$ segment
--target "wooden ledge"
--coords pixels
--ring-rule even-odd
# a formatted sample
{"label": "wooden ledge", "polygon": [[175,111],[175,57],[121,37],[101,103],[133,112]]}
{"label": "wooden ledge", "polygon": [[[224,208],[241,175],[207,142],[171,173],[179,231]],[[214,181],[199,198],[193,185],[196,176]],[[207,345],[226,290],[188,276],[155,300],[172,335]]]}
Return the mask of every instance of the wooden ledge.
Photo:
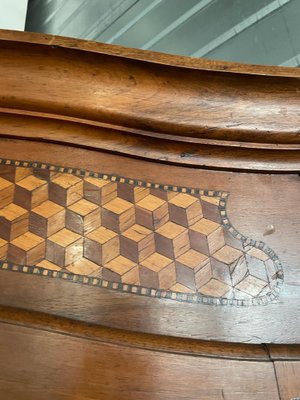
{"label": "wooden ledge", "polygon": [[133,332],[91,324],[80,321],[42,313],[9,307],[0,306],[0,322],[24,326],[88,339],[107,343],[140,348],[158,351],[199,356],[251,360],[268,360],[268,355],[263,346],[253,344],[249,345],[245,344],[226,343],[180,338]]}
{"label": "wooden ledge", "polygon": [[0,306],[0,324],[4,323],[56,333],[109,344],[175,354],[182,354],[191,356],[250,361],[300,360],[300,349],[299,345],[268,345],[246,344],[210,341],[181,338],[134,332],[106,327],[43,313],[25,310],[9,307]]}
{"label": "wooden ledge", "polygon": [[[295,68],[248,66],[239,64],[192,59],[78,40],[46,35],[18,32],[0,31],[0,110],[1,136],[52,142],[69,143],[76,146],[88,146],[100,150],[163,162],[217,169],[270,172],[300,172],[299,100],[300,84],[300,71]],[[62,132],[60,128],[62,123],[67,129]],[[52,123],[53,130],[48,129]]]}

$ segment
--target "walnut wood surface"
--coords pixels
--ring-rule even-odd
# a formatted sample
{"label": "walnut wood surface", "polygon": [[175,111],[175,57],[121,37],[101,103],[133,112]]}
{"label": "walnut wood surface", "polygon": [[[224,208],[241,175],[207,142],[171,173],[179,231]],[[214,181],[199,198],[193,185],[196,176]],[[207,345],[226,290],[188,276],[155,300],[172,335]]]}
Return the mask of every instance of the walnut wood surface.
{"label": "walnut wood surface", "polygon": [[[71,165],[76,160],[76,167],[94,170],[105,170],[117,174],[121,173],[126,176],[132,176],[133,170],[137,179],[152,180],[165,177],[170,184],[178,185],[183,181],[188,185],[209,183],[212,189],[221,189],[231,193],[228,204],[228,214],[234,226],[241,232],[259,240],[263,240],[277,252],[284,265],[285,280],[279,299],[273,304],[261,307],[214,307],[170,302],[165,300],[140,298],[132,295],[121,294],[95,288],[89,288],[62,281],[53,281],[35,276],[30,276],[2,271],[1,275],[6,277],[0,280],[1,290],[1,303],[60,315],[114,327],[138,331],[213,340],[260,343],[299,343],[300,282],[299,267],[299,249],[297,245],[299,241],[299,201],[300,181],[297,175],[281,175],[239,174],[227,172],[200,171],[196,169],[161,165],[71,147],[39,143],[27,142],[25,147],[22,141],[1,140],[1,155],[6,158],[16,158],[41,159],[45,162],[58,164],[63,150],[65,165]],[[149,316],[155,315],[155,318],[144,318],[146,309]],[[18,296],[14,295],[18,286]]]}
{"label": "walnut wood surface", "polygon": [[[68,134],[44,135],[43,140],[82,144],[83,138],[86,146],[101,147],[105,150],[167,162],[201,166],[210,168],[254,170],[279,172],[299,171],[299,74],[297,70],[282,69],[251,67],[241,67],[237,73],[238,65],[218,66],[215,62],[208,71],[209,63],[178,58],[176,66],[172,58],[149,52],[142,53],[117,47],[109,47],[95,43],[88,46],[79,41],[38,35],[26,33],[22,35],[3,31],[0,37],[1,71],[1,90],[0,103],[1,111],[21,115],[28,113],[39,117],[52,116],[61,121],[76,119],[81,131],[81,139]],[[93,137],[93,143],[82,136],[87,134],[87,125],[102,126]],[[17,133],[12,127],[0,133],[16,137]],[[3,114],[4,124],[9,116]],[[104,134],[110,136],[103,142]]]}
{"label": "walnut wood surface", "polygon": [[[3,370],[0,381],[0,387],[6,399],[56,399],[75,398],[81,399],[102,398],[158,398],[170,398],[203,399],[223,399],[230,398],[260,399],[269,398],[289,400],[299,395],[299,365],[300,353],[296,346],[260,346],[198,341],[134,333],[82,323],[68,319],[10,308],[0,307],[0,320],[1,334],[0,357]],[[144,371],[137,385],[136,378],[137,367]],[[295,357],[293,362],[287,361],[292,353]],[[8,363],[4,367],[4,360],[10,359]],[[132,362],[133,368],[126,368]],[[33,353],[33,346],[38,349]]]}
{"label": "walnut wood surface", "polygon": [[285,400],[298,400],[300,393],[300,378],[299,380],[300,372],[300,361],[281,361],[279,362],[274,362],[276,373],[279,390],[280,399]]}
{"label": "walnut wood surface", "polygon": [[[299,248],[300,202],[299,69],[253,66],[179,57],[45,35],[0,31],[0,158],[36,161],[178,186],[202,188],[230,193],[227,212],[233,226],[244,235],[264,242],[278,253],[284,269],[284,284],[278,298],[264,306],[238,307],[183,303],[141,296],[10,271],[0,271],[0,389],[5,399],[148,399],[289,399],[299,396],[300,290]],[[32,219],[32,227],[41,237],[54,235],[51,226],[38,219]],[[30,198],[21,187],[19,195],[23,208],[44,199],[43,189]],[[0,207],[5,207],[12,194],[10,185],[2,181]],[[54,223],[60,225],[62,208],[38,210],[37,214],[58,215]],[[24,227],[21,222],[10,234],[16,239]],[[79,228],[71,213],[68,222],[73,229]],[[68,204],[68,197],[61,192],[57,199]],[[130,254],[137,258],[136,248],[131,249]],[[124,188],[124,196],[133,196]]]}
{"label": "walnut wood surface", "polygon": [[[140,333],[101,326],[48,314],[9,307],[0,306],[0,322],[27,327],[29,326],[34,329],[45,330],[61,334],[90,339],[96,342],[116,344],[135,348],[139,348],[175,354],[184,354],[192,356],[204,356],[219,359],[270,361],[269,353],[265,347],[261,345],[246,344],[223,342],[216,342],[172,337],[168,336]],[[287,353],[294,351],[295,346],[284,345]],[[276,355],[272,360],[277,360]],[[282,359],[280,355],[278,359]]]}
{"label": "walnut wood surface", "polygon": [[226,304],[243,306],[265,304],[277,297],[283,282],[283,271],[280,261],[273,251],[262,243],[243,236],[230,225],[226,211],[227,192],[166,185],[85,170],[34,162],[0,159],[0,255],[1,269],[11,269],[56,278],[143,295],[199,303]]}
{"label": "walnut wood surface", "polygon": [[[189,357],[184,355],[177,355],[104,343],[97,343],[72,336],[36,330],[29,327],[24,327],[1,323],[0,363],[2,372],[0,379],[1,392],[5,394],[5,400],[66,399],[174,399],[201,399],[205,400],[226,399],[266,399],[275,400],[279,399],[273,367],[269,362],[253,362],[230,360],[218,360],[210,358]],[[38,348],[38,352],[33,350]]]}

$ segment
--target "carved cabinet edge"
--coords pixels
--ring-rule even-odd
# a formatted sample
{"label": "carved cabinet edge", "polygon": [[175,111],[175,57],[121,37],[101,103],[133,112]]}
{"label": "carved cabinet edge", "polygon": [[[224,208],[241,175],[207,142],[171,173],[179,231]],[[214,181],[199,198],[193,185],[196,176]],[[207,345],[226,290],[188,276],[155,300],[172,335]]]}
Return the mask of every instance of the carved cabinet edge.
{"label": "carved cabinet edge", "polygon": [[[225,170],[252,171],[282,173],[298,173],[300,169],[299,102],[300,74],[297,68],[264,67],[186,58],[78,40],[38,34],[0,31],[0,107],[1,137],[31,139],[69,144],[166,163]],[[63,122],[63,129],[59,128]]]}

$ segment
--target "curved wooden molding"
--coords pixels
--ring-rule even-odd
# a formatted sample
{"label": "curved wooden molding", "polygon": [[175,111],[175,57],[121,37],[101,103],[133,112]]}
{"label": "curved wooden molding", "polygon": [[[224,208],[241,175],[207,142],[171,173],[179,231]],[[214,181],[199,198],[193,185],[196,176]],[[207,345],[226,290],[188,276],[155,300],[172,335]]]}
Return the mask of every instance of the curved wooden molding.
{"label": "curved wooden molding", "polygon": [[[27,33],[0,31],[0,109],[1,137],[5,136],[65,143],[96,148],[106,151],[165,162],[219,169],[271,172],[300,172],[300,117],[299,113],[300,73],[298,69],[288,68],[249,66],[185,58],[59,37]],[[63,133],[59,128],[62,121],[65,127]]]}
{"label": "curved wooden molding", "polygon": [[76,390],[76,396],[112,399],[117,398],[161,398],[162,394],[164,398],[213,399],[229,398],[234,399],[291,399],[299,394],[299,346],[255,345],[181,339],[158,335],[152,335],[107,328],[59,317],[12,308],[0,307],[1,341],[1,365],[4,372],[1,382],[2,393],[7,394],[12,398],[23,399],[25,394],[29,398],[58,398],[62,396],[72,398]]}
{"label": "curved wooden molding", "polygon": [[[93,324],[88,324],[84,322],[47,314],[10,307],[0,306],[0,322],[5,322],[17,325],[25,326],[54,332],[83,338],[116,345],[130,346],[132,348],[138,348],[176,354],[183,354],[193,356],[208,357],[224,359],[251,360],[265,361],[269,359],[266,349],[262,345],[252,344],[242,344],[226,342],[212,342],[201,340],[189,339],[127,331],[122,329],[116,329]],[[287,345],[287,349],[293,349],[297,346]]]}

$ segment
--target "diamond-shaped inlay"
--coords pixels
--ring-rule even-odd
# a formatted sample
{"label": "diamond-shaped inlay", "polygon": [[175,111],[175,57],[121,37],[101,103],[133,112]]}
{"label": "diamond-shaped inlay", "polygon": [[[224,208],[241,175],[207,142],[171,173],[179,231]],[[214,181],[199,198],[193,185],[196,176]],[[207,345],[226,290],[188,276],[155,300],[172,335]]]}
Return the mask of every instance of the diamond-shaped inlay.
{"label": "diamond-shaped inlay", "polygon": [[214,297],[226,299],[233,304],[248,303],[263,296],[269,297],[282,281],[281,265],[275,254],[262,243],[252,241],[242,236],[230,225],[225,208],[227,193],[214,192],[160,185],[152,183],[29,162],[17,162],[6,160],[0,164],[0,266],[7,269],[16,264],[24,272],[41,269],[41,275],[60,277],[84,283],[134,293],[174,299],[196,301]]}

